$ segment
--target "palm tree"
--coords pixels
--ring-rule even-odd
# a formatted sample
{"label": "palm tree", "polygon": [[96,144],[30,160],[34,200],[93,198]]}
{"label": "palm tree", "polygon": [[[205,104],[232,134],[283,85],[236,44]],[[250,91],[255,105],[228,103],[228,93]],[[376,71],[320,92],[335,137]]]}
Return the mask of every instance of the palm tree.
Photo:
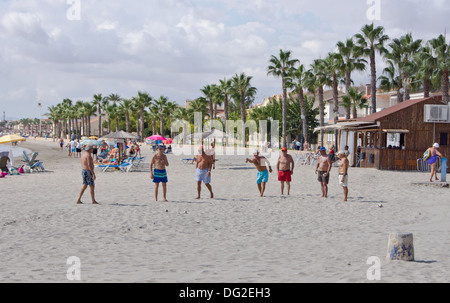
{"label": "palm tree", "polygon": [[136,98],[135,99],[136,104],[139,109],[141,123],[140,128],[140,137],[143,143],[144,139],[144,135],[145,137],[144,131],[145,129],[144,124],[145,120],[144,113],[146,108],[152,105],[152,97],[146,92],[138,92],[138,94]]}
{"label": "palm tree", "polygon": [[87,135],[88,137],[91,136],[91,117],[95,115],[97,111],[97,107],[91,103],[87,102],[85,102],[84,105],[85,111],[85,115],[87,122]]}
{"label": "palm tree", "polygon": [[[325,70],[325,64],[323,59],[315,59],[311,65],[311,69],[307,73],[307,77],[306,84],[310,91],[315,93],[316,88],[319,101],[319,107],[320,125],[322,128],[325,124],[324,115],[325,104],[324,103],[324,86],[329,84],[329,79],[327,74]],[[322,129],[320,132],[320,145],[323,146],[324,140],[324,133]]]}
{"label": "palm tree", "polygon": [[373,23],[372,24],[363,26],[360,33],[356,34],[355,36],[357,44],[357,52],[362,54],[361,55],[370,59],[371,77],[371,99],[372,113],[375,113],[377,111],[376,102],[376,89],[377,85],[376,66],[376,54],[378,53],[381,55],[385,54],[387,51],[384,45],[390,38],[384,34],[384,28],[381,26],[375,27]]}
{"label": "palm tree", "polygon": [[206,99],[209,101],[209,113],[210,111],[209,117],[211,121],[214,117],[213,100],[215,92],[215,85],[212,85],[208,84],[201,89],[201,91]]}
{"label": "palm tree", "polygon": [[403,94],[401,94],[401,90],[403,87],[402,78],[394,63],[390,60],[387,61],[387,66],[383,71],[383,75],[379,77],[380,83],[380,87],[382,90],[387,92],[395,90],[397,94],[397,103],[399,103],[403,101]]}
{"label": "palm tree", "polygon": [[434,79],[436,79],[434,72],[436,68],[436,61],[432,54],[431,49],[429,45],[426,45],[420,49],[414,56],[415,61],[417,64],[417,73],[416,75],[418,80],[422,80],[424,92],[424,97],[426,98],[430,97],[430,93],[433,85]]}
{"label": "palm tree", "polygon": [[297,68],[293,69],[290,76],[291,84],[290,82],[289,87],[291,87],[297,92],[299,103],[301,116],[302,126],[303,142],[308,141],[307,137],[308,133],[307,128],[308,130],[306,115],[307,114],[306,110],[306,106],[304,92],[305,83],[307,80],[307,73],[303,64],[300,64]]}
{"label": "palm tree", "polygon": [[[344,42],[339,41],[336,46],[339,54],[342,58],[342,64],[341,69],[345,75],[345,90],[348,94],[352,82],[351,75],[353,71],[364,71],[366,68],[367,61],[361,57],[361,55],[358,51],[358,49],[355,44],[353,38],[349,38]],[[349,108],[346,112],[346,119],[350,119],[350,111]]]}
{"label": "palm tree", "polygon": [[93,97],[93,99],[92,104],[97,107],[99,120],[98,119],[99,137],[101,137],[103,136],[102,119],[102,109],[104,105],[104,99],[102,96],[102,94],[95,94]]}
{"label": "palm tree", "polygon": [[160,123],[160,135],[163,136],[164,136],[164,116],[168,114],[167,110],[168,104],[169,102],[167,97],[165,96],[160,96],[159,99],[155,100],[154,101],[154,106],[158,115],[158,116]]}
{"label": "palm tree", "polygon": [[410,92],[411,88],[408,82],[415,71],[416,66],[413,61],[413,55],[420,49],[422,41],[421,39],[417,40],[413,40],[412,34],[410,33],[398,39],[393,39],[389,45],[392,51],[388,53],[384,56],[393,61],[397,65],[398,69],[401,73],[404,91],[404,100],[410,100]]}
{"label": "palm tree", "polygon": [[246,104],[247,98],[252,98],[256,93],[257,89],[251,85],[252,76],[248,76],[244,73],[239,74],[235,74],[232,78],[232,95],[235,100],[239,100],[240,106],[240,113],[241,119],[245,124],[246,120]]}
{"label": "palm tree", "polygon": [[219,87],[224,98],[224,109],[225,121],[228,121],[229,119],[229,115],[228,108],[229,98],[230,92],[232,88],[232,81],[233,80],[224,78],[224,80],[220,80],[220,85]]}
{"label": "palm tree", "polygon": [[357,118],[357,108],[361,109],[366,108],[368,107],[367,102],[369,101],[365,98],[363,98],[363,93],[358,91],[358,89],[351,87],[350,87],[348,92],[347,95],[343,96],[343,105],[347,108],[351,109],[352,110],[353,118]]}
{"label": "palm tree", "polygon": [[440,36],[436,38],[429,41],[428,42],[431,48],[433,56],[436,62],[436,66],[435,73],[437,77],[441,79],[441,88],[443,100],[448,103],[450,102],[449,93],[449,81],[450,59],[450,44],[447,43],[444,35],[440,35]]}
{"label": "palm tree", "polygon": [[[342,76],[342,70],[341,68],[343,64],[343,60],[342,56],[338,53],[329,53],[327,57],[323,61],[325,65],[325,70],[328,74],[331,81],[332,89],[333,93],[334,107],[333,111],[334,113],[334,124],[337,124],[338,120],[339,112],[339,99],[338,84],[339,80]],[[335,134],[337,137],[337,130],[335,130]]]}
{"label": "palm tree", "polygon": [[125,115],[126,125],[126,132],[130,133],[130,111],[132,111],[132,109],[133,101],[130,99],[122,99],[121,102],[120,107],[120,111]]}
{"label": "palm tree", "polygon": [[286,116],[287,118],[287,104],[286,106],[287,98],[287,92],[286,79],[293,68],[294,68],[295,64],[299,62],[297,59],[291,59],[291,51],[286,51],[280,50],[279,57],[271,56],[269,63],[267,75],[272,75],[276,77],[281,77],[282,81],[282,89],[283,93],[282,98],[283,116],[282,127],[283,147],[287,147],[286,129],[287,123]]}

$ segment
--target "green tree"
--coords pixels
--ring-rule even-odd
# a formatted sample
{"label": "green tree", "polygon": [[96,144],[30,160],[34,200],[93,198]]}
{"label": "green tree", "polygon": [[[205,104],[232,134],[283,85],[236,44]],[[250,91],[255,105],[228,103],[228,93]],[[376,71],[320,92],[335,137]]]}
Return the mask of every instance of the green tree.
{"label": "green tree", "polygon": [[357,46],[357,52],[363,56],[369,58],[370,62],[371,78],[371,112],[374,113],[377,111],[376,98],[377,83],[376,60],[376,54],[384,55],[387,51],[384,45],[389,40],[388,36],[384,34],[384,28],[381,26],[375,27],[373,23],[372,24],[364,25],[361,29],[360,33],[355,35]]}
{"label": "green tree", "polygon": [[286,106],[287,98],[287,87],[286,82],[287,78],[296,64],[300,61],[291,58],[291,51],[286,51],[280,50],[279,57],[272,55],[269,63],[267,74],[270,75],[281,78],[282,82],[282,104],[283,108],[282,129],[282,141],[283,147],[287,147],[287,139],[286,135],[287,119],[286,121],[287,113],[287,104]]}

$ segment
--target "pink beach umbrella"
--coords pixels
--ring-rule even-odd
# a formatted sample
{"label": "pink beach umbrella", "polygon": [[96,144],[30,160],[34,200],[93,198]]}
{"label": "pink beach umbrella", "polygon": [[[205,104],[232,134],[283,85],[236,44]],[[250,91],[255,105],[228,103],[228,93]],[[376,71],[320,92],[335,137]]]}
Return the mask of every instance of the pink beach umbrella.
{"label": "pink beach umbrella", "polygon": [[165,140],[167,139],[162,136],[158,135],[153,135],[149,137],[148,136],[147,140],[151,140],[160,141]]}
{"label": "pink beach umbrella", "polygon": [[163,144],[172,144],[173,142],[174,141],[170,138],[167,138],[161,142],[165,143]]}

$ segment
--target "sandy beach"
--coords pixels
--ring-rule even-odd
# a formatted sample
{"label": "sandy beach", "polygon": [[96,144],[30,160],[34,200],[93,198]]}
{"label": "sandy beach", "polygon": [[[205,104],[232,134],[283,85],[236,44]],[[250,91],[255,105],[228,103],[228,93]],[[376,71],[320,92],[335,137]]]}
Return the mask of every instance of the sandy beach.
{"label": "sandy beach", "polygon": [[[427,182],[429,173],[380,171],[373,169],[349,168],[349,202],[342,202],[343,192],[338,183],[337,168],[332,168],[328,199],[321,198],[320,186],[312,166],[296,165],[289,197],[280,195],[280,186],[275,172],[270,175],[265,197],[259,198],[256,183],[256,169],[250,164],[245,164],[245,156],[218,156],[219,161],[211,176],[215,199],[210,199],[205,186],[200,200],[196,200],[195,166],[181,163],[181,156],[168,155],[168,202],[154,202],[154,188],[148,169],[137,172],[97,172],[96,196],[101,206],[91,205],[88,190],[83,198],[85,205],[75,205],[81,186],[80,159],[67,158],[67,151],[60,152],[58,143],[50,140],[29,139],[19,146],[39,153],[39,160],[43,161],[47,172],[8,176],[0,181],[1,196],[0,229],[0,282],[67,282],[68,258],[75,255],[81,262],[81,282],[160,282],[176,283],[223,282],[227,283],[368,282],[367,272],[371,266],[366,260],[373,255],[381,260],[381,282],[450,282],[450,219],[449,189],[435,186],[418,186],[411,183]],[[386,261],[388,237],[390,232],[409,232],[414,234],[415,262]],[[147,145],[141,149],[148,164],[153,154]]]}

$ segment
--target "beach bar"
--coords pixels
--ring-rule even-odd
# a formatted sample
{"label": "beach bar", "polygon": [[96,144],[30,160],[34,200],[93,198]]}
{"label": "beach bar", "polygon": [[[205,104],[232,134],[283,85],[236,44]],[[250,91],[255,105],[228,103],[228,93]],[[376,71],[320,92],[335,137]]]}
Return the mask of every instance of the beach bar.
{"label": "beach bar", "polygon": [[440,145],[439,151],[446,156],[450,155],[450,105],[443,103],[441,96],[405,101],[368,116],[328,126],[326,130],[337,129],[339,134],[338,148],[342,151],[347,144],[351,153],[349,161],[354,166],[384,170],[412,171],[423,170],[423,164],[421,160],[426,149],[430,147],[436,142]]}

